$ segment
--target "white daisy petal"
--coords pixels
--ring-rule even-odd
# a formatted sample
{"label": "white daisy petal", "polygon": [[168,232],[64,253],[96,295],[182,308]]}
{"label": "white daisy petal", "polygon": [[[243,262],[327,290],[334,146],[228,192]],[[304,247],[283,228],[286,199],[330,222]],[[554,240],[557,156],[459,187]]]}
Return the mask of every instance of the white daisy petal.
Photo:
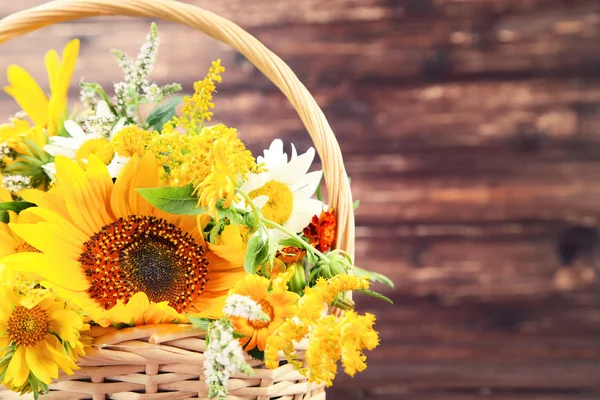
{"label": "white daisy petal", "polygon": [[[299,232],[311,222],[313,215],[319,215],[324,206],[323,202],[311,198],[319,185],[322,175],[322,171],[316,171],[308,173],[315,156],[315,151],[312,147],[305,153],[298,156],[295,146],[292,145],[292,151],[289,163],[287,154],[283,152],[283,142],[277,138],[264,153],[264,157],[256,157],[259,163],[263,162],[269,171],[258,174],[248,174],[240,190],[248,194],[259,189],[270,197],[260,196],[253,200],[255,205],[276,222],[295,232]],[[278,239],[286,237],[278,229],[270,229],[270,234]],[[247,209],[245,204],[239,203],[241,207]]]}
{"label": "white daisy petal", "polygon": [[68,148],[54,145],[45,145],[43,148],[47,153],[53,156],[64,156],[69,158],[74,159],[76,155],[76,151]]}
{"label": "white daisy petal", "polygon": [[315,171],[305,175],[305,177],[294,184],[292,188],[292,192],[294,193],[294,197],[297,198],[308,199],[314,195],[321,181],[322,175],[322,171]]}
{"label": "white daisy petal", "polygon": [[99,101],[96,107],[96,116],[99,117],[108,117],[112,116],[112,114],[108,105],[105,101]]}
{"label": "white daisy petal", "polygon": [[82,128],[74,121],[71,120],[67,120],[64,122],[64,126],[67,131],[73,138],[84,139],[85,139],[86,135]]}
{"label": "white daisy petal", "polygon": [[43,165],[42,164],[42,168],[48,177],[53,181],[54,181],[56,174],[56,167],[54,162],[50,162],[52,163],[47,163]]}
{"label": "white daisy petal", "polygon": [[315,149],[311,147],[307,152],[297,157],[289,162],[287,166],[288,170],[295,171],[296,173],[300,173],[304,174],[307,173],[314,159],[315,153]]}

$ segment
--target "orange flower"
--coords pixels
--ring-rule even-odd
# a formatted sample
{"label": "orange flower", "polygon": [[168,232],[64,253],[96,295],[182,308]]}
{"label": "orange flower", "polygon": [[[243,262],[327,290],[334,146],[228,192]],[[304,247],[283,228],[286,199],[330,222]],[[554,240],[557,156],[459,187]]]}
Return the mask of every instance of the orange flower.
{"label": "orange flower", "polygon": [[320,251],[327,251],[331,246],[335,240],[336,234],[336,219],[333,210],[329,211],[322,211],[319,217],[313,215],[312,222],[303,230],[303,234],[308,238],[310,244]]}
{"label": "orange flower", "polygon": [[301,249],[293,246],[283,247],[279,252],[278,250],[276,257],[283,262],[288,265],[301,262],[306,255],[306,250]]}
{"label": "orange flower", "polygon": [[230,294],[237,294],[249,297],[259,304],[265,314],[269,317],[270,321],[257,321],[251,320],[241,317],[229,317],[236,331],[244,335],[240,340],[241,345],[248,351],[257,347],[261,351],[265,349],[267,338],[274,333],[276,329],[280,327],[286,319],[291,318],[296,314],[296,308],[295,304],[300,297],[296,294],[281,288],[275,288],[269,293],[270,280],[266,278],[256,275],[248,274],[244,280],[239,281],[233,289],[231,289]]}

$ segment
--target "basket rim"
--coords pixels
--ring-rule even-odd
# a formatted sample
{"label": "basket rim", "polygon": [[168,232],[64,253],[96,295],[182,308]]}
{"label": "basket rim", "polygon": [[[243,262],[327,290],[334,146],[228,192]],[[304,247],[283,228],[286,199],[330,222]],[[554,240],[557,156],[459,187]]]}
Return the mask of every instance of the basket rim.
{"label": "basket rim", "polygon": [[124,16],[157,18],[190,26],[230,46],[241,53],[284,93],[300,117],[310,136],[321,159],[330,205],[337,214],[336,248],[344,250],[354,259],[355,253],[355,234],[354,213],[352,195],[339,144],[324,114],[314,98],[293,72],[288,65],[253,36],[234,23],[213,13],[196,6],[171,0],[121,0],[117,2],[110,0],[54,0],[36,7],[15,13],[0,20],[0,44],[22,35],[57,23],[97,16]]}

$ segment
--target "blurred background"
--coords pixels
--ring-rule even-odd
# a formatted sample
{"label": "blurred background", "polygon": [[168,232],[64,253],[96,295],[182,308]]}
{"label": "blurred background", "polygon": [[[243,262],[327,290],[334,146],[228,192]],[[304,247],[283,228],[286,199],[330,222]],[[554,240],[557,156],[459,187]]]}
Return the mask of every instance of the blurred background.
{"label": "blurred background", "polygon": [[[377,313],[382,344],[368,355],[369,369],[353,378],[340,374],[327,396],[332,399],[464,400],[469,399],[512,400],[588,400],[600,398],[600,304],[598,223],[600,216],[600,2],[594,0],[224,0],[216,1],[189,1],[239,23],[288,63],[315,96],[337,135],[360,207],[357,211],[357,265],[389,275],[397,289],[378,288],[395,301],[395,306],[358,296],[359,309]],[[305,151],[311,143],[298,117],[279,91],[237,52],[185,27],[159,22],[162,45],[153,78],[160,83],[182,82],[187,90],[206,73],[211,60],[221,58],[227,69],[216,99],[215,119],[238,128],[252,151],[259,152],[278,136]],[[103,18],[61,24],[28,35],[0,46],[0,71],[12,63],[22,65],[46,83],[43,56],[48,48],[60,49],[73,37],[81,38],[81,54],[70,95],[76,103],[79,78],[99,82],[106,88],[122,76],[109,49],[118,48],[135,56],[149,28],[149,19]],[[40,0],[1,1],[0,17],[45,2]],[[4,92],[0,96],[0,114],[4,120],[18,108]],[[3,71],[0,84],[7,84]]]}

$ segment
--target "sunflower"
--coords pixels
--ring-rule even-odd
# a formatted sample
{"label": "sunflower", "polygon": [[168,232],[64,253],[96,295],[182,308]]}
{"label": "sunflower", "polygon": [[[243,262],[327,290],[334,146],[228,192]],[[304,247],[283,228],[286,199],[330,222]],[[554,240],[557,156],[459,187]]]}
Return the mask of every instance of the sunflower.
{"label": "sunflower", "polygon": [[4,88],[6,93],[13,97],[22,109],[36,125],[42,128],[46,128],[49,136],[54,136],[59,132],[61,119],[63,119],[67,109],[67,97],[71,79],[79,53],[79,40],[74,39],[64,47],[62,61],[55,50],[48,51],[45,57],[45,61],[51,93],[50,99],[31,75],[24,68],[14,65],[10,65],[7,70],[7,77],[10,84]]}
{"label": "sunflower", "polygon": [[[303,228],[307,226],[313,216],[320,213],[324,205],[321,201],[311,198],[315,193],[321,179],[322,171],[308,172],[315,155],[315,151],[312,147],[305,153],[298,156],[293,145],[291,158],[289,162],[287,154],[283,152],[283,142],[277,138],[272,143],[269,149],[264,151],[264,157],[257,157],[257,163],[266,167],[266,172],[248,174],[247,180],[239,190],[247,194],[253,199],[267,195],[269,199],[265,205],[261,207],[261,211],[265,218],[281,225],[296,233],[301,232]],[[280,230],[274,230],[276,235],[281,236]]]}
{"label": "sunflower", "polygon": [[31,190],[22,192],[22,198],[38,205],[28,210],[44,220],[37,224],[10,224],[12,230],[42,253],[18,253],[6,257],[1,261],[13,269],[29,273],[52,286],[66,297],[76,299],[95,321],[103,319],[102,314],[116,305],[119,300],[126,304],[137,292],[144,292],[150,301],[157,303],[168,301],[170,306],[178,312],[214,312],[212,306],[220,296],[226,296],[227,292],[245,273],[242,266],[223,262],[211,264],[194,217],[167,214],[153,207],[136,192],[136,188],[151,188],[159,186],[159,166],[153,153],[146,153],[142,159],[134,154],[114,184],[104,163],[94,154],[90,155],[85,171],[74,161],[62,156],[56,158],[56,188],[49,192]]}
{"label": "sunflower", "polygon": [[287,291],[279,289],[275,289],[269,293],[269,288],[270,282],[267,278],[256,275],[247,275],[244,280],[240,281],[230,292],[230,294],[237,294],[249,297],[258,303],[261,307],[264,313],[269,317],[269,321],[254,320],[250,320],[240,317],[229,317],[236,331],[246,337],[240,339],[241,345],[248,351],[258,347],[259,350],[264,351],[267,341],[267,339],[278,327],[282,325],[286,318],[292,318],[295,314],[296,308],[295,304],[299,298],[297,294]]}
{"label": "sunflower", "polygon": [[89,325],[84,323],[82,315],[76,311],[67,307],[65,301],[57,297],[56,293],[43,289],[31,289],[32,285],[18,280],[14,275],[2,268],[0,274],[4,283],[0,288],[0,294],[3,300],[0,304],[0,344],[2,359],[0,366],[0,376],[7,387],[25,392],[32,391],[37,392],[44,388],[39,383],[46,385],[58,377],[58,369],[71,375],[77,367],[71,354],[66,349],[80,347],[80,333],[89,329]]}

